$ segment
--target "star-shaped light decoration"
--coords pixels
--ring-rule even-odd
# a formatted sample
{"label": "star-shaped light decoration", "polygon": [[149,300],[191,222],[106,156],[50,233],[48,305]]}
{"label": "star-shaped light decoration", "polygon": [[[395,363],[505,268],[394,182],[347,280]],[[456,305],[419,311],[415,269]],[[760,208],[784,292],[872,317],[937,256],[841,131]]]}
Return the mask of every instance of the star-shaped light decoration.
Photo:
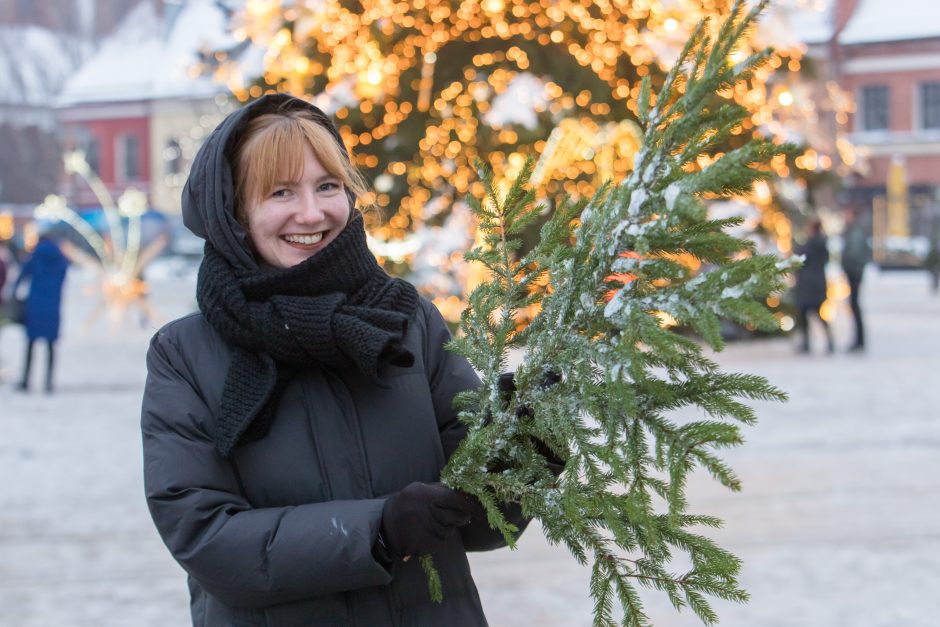
{"label": "star-shaped light decoration", "polygon": [[[83,247],[67,246],[67,253],[75,261],[100,271],[102,300],[89,319],[89,323],[99,314],[107,310],[115,320],[131,304],[138,306],[150,319],[157,316],[145,299],[148,288],[140,276],[142,268],[157,255],[166,243],[166,237],[159,238],[141,250],[141,219],[148,209],[147,195],[139,190],[129,187],[115,203],[106,186],[89,165],[82,150],[65,153],[63,160],[65,172],[83,178],[98,198],[107,223],[108,241],[94,229],[92,225],[67,204],[65,196],[49,195],[34,210],[34,217],[39,220],[67,223],[83,238],[93,252],[86,252]],[[127,221],[125,230],[122,219]]]}

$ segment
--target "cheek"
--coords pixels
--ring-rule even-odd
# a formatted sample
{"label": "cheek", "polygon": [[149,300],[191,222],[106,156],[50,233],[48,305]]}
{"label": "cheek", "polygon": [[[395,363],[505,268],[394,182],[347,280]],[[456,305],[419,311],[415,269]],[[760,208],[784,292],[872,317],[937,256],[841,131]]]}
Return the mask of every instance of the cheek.
{"label": "cheek", "polygon": [[264,241],[271,233],[276,216],[272,215],[273,212],[266,210],[262,205],[251,209],[246,218],[246,227],[252,241],[256,246]]}
{"label": "cheek", "polygon": [[264,239],[260,235],[258,231],[254,229],[249,229],[249,238],[254,249],[256,251],[260,250],[264,248]]}
{"label": "cheek", "polygon": [[352,213],[350,202],[344,192],[341,197],[337,197],[330,205],[329,210],[332,215],[344,223],[347,223]]}

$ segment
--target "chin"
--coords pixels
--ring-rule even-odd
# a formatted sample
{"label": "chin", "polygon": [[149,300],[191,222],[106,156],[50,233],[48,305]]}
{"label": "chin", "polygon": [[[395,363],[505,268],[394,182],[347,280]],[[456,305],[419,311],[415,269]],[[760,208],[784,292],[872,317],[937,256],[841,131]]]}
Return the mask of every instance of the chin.
{"label": "chin", "polygon": [[304,262],[314,255],[316,253],[311,253],[311,254],[303,256],[296,255],[284,260],[284,268],[292,267],[300,264]]}

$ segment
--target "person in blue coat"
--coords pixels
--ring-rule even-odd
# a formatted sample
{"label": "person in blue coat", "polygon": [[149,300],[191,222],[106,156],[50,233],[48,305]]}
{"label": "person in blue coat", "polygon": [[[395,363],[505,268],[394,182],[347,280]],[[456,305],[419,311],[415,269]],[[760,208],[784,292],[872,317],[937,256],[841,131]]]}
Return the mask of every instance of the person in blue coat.
{"label": "person in blue coat", "polygon": [[61,313],[61,300],[62,290],[69,262],[57,244],[47,236],[41,236],[30,257],[24,262],[14,285],[14,294],[23,282],[29,280],[29,291],[26,299],[25,316],[25,328],[27,336],[27,342],[22,375],[18,388],[22,390],[28,390],[33,350],[37,340],[42,339],[46,342],[48,355],[45,382],[45,392],[51,392],[53,388],[53,377],[55,344],[59,336]]}

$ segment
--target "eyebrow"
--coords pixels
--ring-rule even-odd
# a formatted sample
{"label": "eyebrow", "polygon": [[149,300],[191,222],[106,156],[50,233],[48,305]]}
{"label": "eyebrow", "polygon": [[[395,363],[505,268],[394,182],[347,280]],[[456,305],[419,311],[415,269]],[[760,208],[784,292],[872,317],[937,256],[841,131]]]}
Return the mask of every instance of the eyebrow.
{"label": "eyebrow", "polygon": [[[325,181],[338,181],[343,182],[342,176],[331,174],[332,173],[327,173],[322,176],[317,178],[314,182],[319,183]],[[294,181],[282,180],[278,180],[273,183],[274,186],[289,186],[298,184],[300,181],[298,180]]]}

